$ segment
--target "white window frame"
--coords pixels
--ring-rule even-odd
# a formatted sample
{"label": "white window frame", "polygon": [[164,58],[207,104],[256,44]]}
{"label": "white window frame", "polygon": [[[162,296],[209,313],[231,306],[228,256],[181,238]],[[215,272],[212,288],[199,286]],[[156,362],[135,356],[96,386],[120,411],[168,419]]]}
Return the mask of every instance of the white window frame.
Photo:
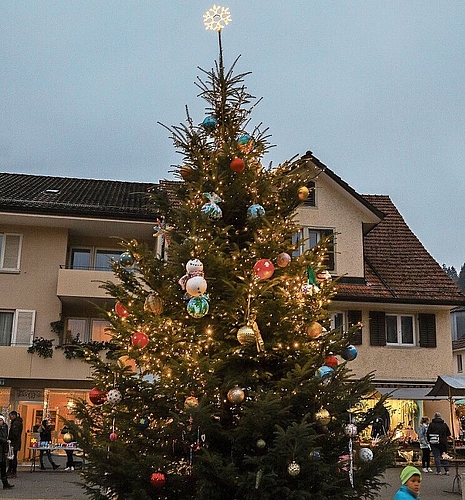
{"label": "white window frame", "polygon": [[[395,346],[409,347],[413,347],[417,345],[417,336],[416,319],[414,314],[396,313],[386,313],[386,345]],[[407,342],[403,342],[402,319],[404,317],[411,318],[412,334],[412,343]],[[392,317],[396,317],[396,322],[397,342],[389,342],[388,335],[388,318]]]}
{"label": "white window frame", "polygon": [[340,327],[342,331],[343,332],[347,330],[347,322],[348,324],[347,316],[347,312],[341,311],[333,311],[331,314],[330,322],[331,330],[333,330]]}
{"label": "white window frame", "polygon": [[91,247],[81,246],[72,246],[69,250],[68,268],[73,270],[73,251],[89,251],[89,265],[87,270],[92,270],[111,271],[111,267],[108,267],[108,269],[96,269],[97,255],[100,252],[107,253],[114,253],[119,257],[123,253],[123,249],[111,248],[113,249],[103,247],[89,246]]}
{"label": "white window frame", "polygon": [[[302,226],[294,235],[292,239],[294,244],[297,244],[297,250],[293,252],[293,256],[297,256],[302,255],[306,251],[314,247],[310,243],[310,239],[309,236],[311,231],[317,233],[317,239],[316,244],[327,235],[323,233],[331,232],[334,239],[336,233],[335,228],[329,227]],[[336,269],[336,242],[333,238],[333,245],[329,253],[332,256],[333,266],[328,265],[328,271],[334,272]]]}
{"label": "white window frame", "polygon": [[94,325],[97,323],[106,323],[107,326],[110,327],[110,323],[108,321],[101,318],[77,317],[71,316],[65,319],[65,333],[63,341],[65,344],[77,338],[74,334],[68,335],[68,323],[70,320],[79,321],[83,322],[83,331],[81,336],[79,336],[79,341],[86,343],[90,342],[95,341],[101,342],[110,340],[110,338],[107,339],[103,338],[95,339],[93,334],[94,332]]}
{"label": "white window frame", "polygon": [[[4,272],[17,273],[20,271],[20,267],[22,244],[23,235],[15,233],[0,233],[2,237],[0,243],[0,272]],[[7,267],[5,264],[5,256],[9,254],[12,250],[17,252],[16,257],[16,263],[14,267]],[[18,243],[14,242],[14,240],[18,240],[19,239]]]}
{"label": "white window frame", "polygon": [[10,342],[7,346],[16,347],[28,347],[32,345],[34,335],[35,327],[36,310],[31,310],[21,309],[9,310],[5,309],[0,311],[3,313],[13,313],[13,320],[12,324]]}

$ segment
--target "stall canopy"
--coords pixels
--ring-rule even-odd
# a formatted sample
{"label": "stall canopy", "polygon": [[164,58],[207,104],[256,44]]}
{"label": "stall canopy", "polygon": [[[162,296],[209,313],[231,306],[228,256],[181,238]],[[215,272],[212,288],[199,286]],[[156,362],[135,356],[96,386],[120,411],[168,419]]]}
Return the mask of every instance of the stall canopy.
{"label": "stall canopy", "polygon": [[457,375],[442,375],[437,378],[435,385],[427,395],[427,396],[431,396],[442,397],[445,399],[452,399],[456,398],[465,397],[465,376]]}
{"label": "stall canopy", "polygon": [[390,398],[397,399],[420,400],[431,399],[433,400],[440,399],[434,396],[430,396],[427,394],[431,391],[431,387],[426,387],[422,388],[418,387],[400,387],[396,388],[380,387],[376,387],[376,389],[381,395],[390,394]]}

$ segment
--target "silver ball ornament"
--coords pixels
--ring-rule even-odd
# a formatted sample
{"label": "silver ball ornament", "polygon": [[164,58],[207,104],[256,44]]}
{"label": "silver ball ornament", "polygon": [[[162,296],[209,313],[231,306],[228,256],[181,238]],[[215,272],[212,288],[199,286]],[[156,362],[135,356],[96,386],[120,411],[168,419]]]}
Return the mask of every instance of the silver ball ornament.
{"label": "silver ball ornament", "polygon": [[300,466],[297,462],[293,461],[288,465],[288,471],[289,475],[294,476],[296,476],[300,474]]}

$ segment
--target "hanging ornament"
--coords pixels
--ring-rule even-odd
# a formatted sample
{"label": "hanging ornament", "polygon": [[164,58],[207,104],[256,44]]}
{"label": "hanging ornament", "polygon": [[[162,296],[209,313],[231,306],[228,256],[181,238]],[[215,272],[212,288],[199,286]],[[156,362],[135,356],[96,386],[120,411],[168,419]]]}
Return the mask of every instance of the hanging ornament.
{"label": "hanging ornament", "polygon": [[122,302],[117,301],[115,304],[115,308],[114,308],[117,315],[124,319],[125,318],[127,318],[130,314],[130,312],[120,303]]}
{"label": "hanging ornament", "polygon": [[328,270],[324,270],[326,271],[319,272],[317,275],[317,281],[321,283],[322,282],[330,282],[332,279],[332,277]]}
{"label": "hanging ornament", "polygon": [[107,396],[107,401],[112,404],[116,404],[120,402],[122,400],[122,396],[121,392],[117,389],[112,389],[108,391]]}
{"label": "hanging ornament", "polygon": [[297,192],[299,200],[303,201],[309,198],[309,189],[305,186],[301,186],[300,188],[299,186],[298,192]]}
{"label": "hanging ornament", "polygon": [[317,460],[320,458],[320,452],[316,450],[312,450],[309,455],[310,458],[313,458]]}
{"label": "hanging ornament", "polygon": [[352,423],[350,423],[346,425],[344,429],[345,435],[351,438],[357,436],[358,432],[358,430],[356,424]]}
{"label": "hanging ornament", "polygon": [[254,271],[257,276],[261,279],[269,279],[274,273],[275,268],[274,267],[273,263],[268,259],[260,259],[255,263],[254,267]]}
{"label": "hanging ornament", "polygon": [[306,330],[307,334],[310,338],[314,340],[319,338],[323,332],[323,328],[321,324],[316,321],[312,321],[307,327]]}
{"label": "hanging ornament", "polygon": [[311,284],[308,283],[303,285],[301,291],[302,295],[307,295],[311,296],[319,292],[320,290],[318,286]]}
{"label": "hanging ornament", "polygon": [[68,432],[63,435],[63,441],[66,443],[70,443],[74,441],[74,435]]}
{"label": "hanging ornament", "polygon": [[129,268],[133,266],[135,261],[134,256],[129,252],[124,252],[120,255],[119,259],[119,263],[121,267],[125,268]]}
{"label": "hanging ornament", "polygon": [[216,118],[213,116],[206,116],[202,122],[202,124],[203,128],[208,132],[209,132],[213,131],[216,126],[217,122]]}
{"label": "hanging ornament", "polygon": [[330,354],[325,357],[325,361],[324,364],[334,369],[338,366],[339,362],[337,358],[337,357],[332,354]]}
{"label": "hanging ornament", "polygon": [[146,297],[144,304],[144,310],[152,313],[157,316],[162,314],[164,306],[163,301],[157,292],[153,292]]}
{"label": "hanging ornament", "polygon": [[158,472],[154,472],[156,473],[152,473],[150,479],[150,483],[156,488],[161,488],[165,486],[166,482],[166,477],[164,473]]}
{"label": "hanging ornament", "polygon": [[193,392],[191,392],[191,395],[185,399],[184,407],[187,409],[189,408],[193,408],[197,407],[199,403],[198,398],[195,397]]}
{"label": "hanging ornament", "polygon": [[287,253],[285,252],[283,252],[279,254],[277,258],[277,265],[282,268],[286,267],[290,264],[291,260],[291,256]]}
{"label": "hanging ornament", "polygon": [[363,462],[369,462],[373,460],[373,453],[371,449],[367,448],[361,448],[358,453],[359,459]]}
{"label": "hanging ornament", "polygon": [[300,466],[297,462],[293,461],[288,465],[288,471],[289,475],[294,477],[300,474]]}
{"label": "hanging ornament", "polygon": [[241,160],[243,159],[235,157],[230,163],[230,167],[232,171],[238,173],[242,173],[245,169],[245,165],[246,167],[244,160]]}
{"label": "hanging ornament", "polygon": [[110,433],[109,437],[110,441],[116,441],[117,438],[117,434],[115,432],[111,432],[113,433]]}
{"label": "hanging ornament", "polygon": [[248,325],[240,327],[237,333],[237,338],[238,342],[242,345],[249,345],[255,343],[256,340],[255,333],[252,327]]}
{"label": "hanging ornament", "polygon": [[315,421],[324,426],[326,426],[331,420],[331,416],[327,409],[321,408],[315,415]]}
{"label": "hanging ornament", "polygon": [[342,358],[347,361],[351,361],[355,359],[357,357],[358,353],[357,348],[353,345],[348,345],[344,350],[341,355]]}
{"label": "hanging ornament", "polygon": [[204,316],[208,313],[209,309],[209,303],[207,299],[203,296],[197,297],[192,297],[189,301],[187,305],[187,311],[189,315],[196,319],[200,318]]}
{"label": "hanging ornament", "polygon": [[188,181],[192,179],[193,178],[194,170],[191,166],[186,165],[182,165],[179,171],[181,177],[186,181]]}
{"label": "hanging ornament", "polygon": [[261,439],[258,439],[256,443],[256,447],[259,449],[264,449],[266,447],[266,443],[265,440],[260,438]]}
{"label": "hanging ornament", "polygon": [[187,262],[185,267],[187,272],[190,276],[203,276],[203,268],[204,268],[203,264],[200,260],[196,258],[197,259],[192,259]]}
{"label": "hanging ornament", "polygon": [[89,398],[92,403],[96,405],[98,405],[103,404],[106,400],[107,395],[106,391],[103,391],[97,388],[94,388],[90,390],[89,394]]}
{"label": "hanging ornament", "polygon": [[323,385],[328,385],[331,381],[334,375],[334,371],[331,367],[327,366],[323,366],[319,368],[318,368],[316,372],[315,371],[315,376],[319,379]]}
{"label": "hanging ornament", "polygon": [[137,349],[141,349],[143,348],[147,345],[149,341],[149,337],[143,332],[138,331],[131,338],[132,345]]}
{"label": "hanging ornament", "polygon": [[245,397],[245,393],[244,392],[239,386],[234,387],[228,391],[227,396],[228,401],[233,404],[238,404],[242,403]]}
{"label": "hanging ornament", "polygon": [[195,276],[188,279],[186,283],[186,290],[188,294],[194,297],[201,296],[206,292],[207,288],[207,281],[201,276]]}
{"label": "hanging ornament", "polygon": [[254,146],[254,142],[251,136],[247,134],[245,134],[238,138],[238,146],[240,150],[244,153],[248,153],[251,152]]}
{"label": "hanging ornament", "polygon": [[139,429],[144,430],[148,428],[150,424],[150,420],[148,417],[144,416],[139,418],[136,421],[136,425]]}
{"label": "hanging ornament", "polygon": [[210,220],[217,220],[221,219],[222,215],[222,211],[218,204],[223,201],[217,194],[213,192],[211,193],[204,193],[204,197],[205,195],[209,201],[209,202],[203,205],[201,209],[202,213],[206,215]]}
{"label": "hanging ornament", "polygon": [[257,219],[263,217],[265,214],[265,209],[259,204],[254,204],[250,206],[249,206],[247,210],[247,217],[250,219]]}

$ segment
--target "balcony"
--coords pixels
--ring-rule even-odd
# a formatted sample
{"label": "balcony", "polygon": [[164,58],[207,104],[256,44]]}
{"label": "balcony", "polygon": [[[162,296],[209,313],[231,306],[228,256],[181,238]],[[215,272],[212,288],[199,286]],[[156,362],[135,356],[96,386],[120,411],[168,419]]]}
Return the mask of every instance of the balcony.
{"label": "balcony", "polygon": [[96,270],[68,269],[60,268],[58,273],[57,292],[57,296],[61,299],[103,299],[109,297],[106,291],[100,287],[101,283],[107,281],[117,281],[114,273],[110,270]]}

